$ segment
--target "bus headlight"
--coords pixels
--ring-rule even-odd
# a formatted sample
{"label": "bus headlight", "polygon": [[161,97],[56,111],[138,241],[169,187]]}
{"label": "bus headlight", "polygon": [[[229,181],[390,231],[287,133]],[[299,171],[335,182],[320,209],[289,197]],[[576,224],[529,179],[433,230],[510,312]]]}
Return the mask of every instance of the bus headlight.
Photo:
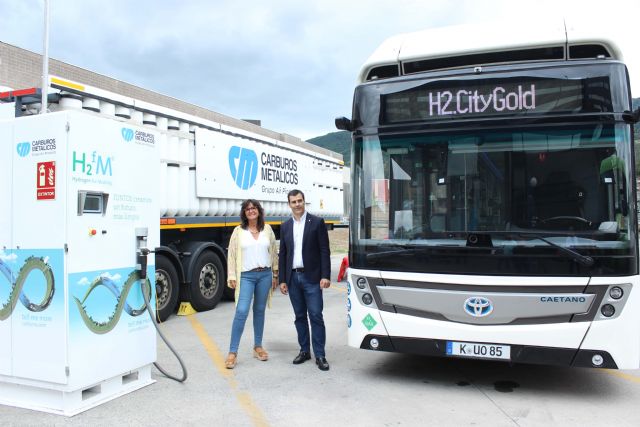
{"label": "bus headlight", "polygon": [[601,312],[603,316],[608,317],[612,317],[615,313],[615,309],[613,305],[609,304],[606,304],[601,307]]}
{"label": "bus headlight", "polygon": [[367,285],[367,280],[363,277],[359,277],[356,282],[356,286],[360,289],[365,289]]}
{"label": "bus headlight", "polygon": [[595,354],[592,358],[592,364],[595,366],[600,366],[603,364],[604,360],[604,358],[599,354]]}
{"label": "bus headlight", "polygon": [[624,293],[623,289],[617,286],[613,286],[609,291],[609,293],[610,297],[616,300],[617,300],[623,297]]}
{"label": "bus headlight", "polygon": [[379,341],[375,338],[372,338],[370,341],[370,347],[375,350],[376,349],[378,349],[379,345]]}
{"label": "bus headlight", "polygon": [[371,294],[368,293],[364,293],[362,296],[362,301],[365,305],[369,305],[373,302],[373,298]]}

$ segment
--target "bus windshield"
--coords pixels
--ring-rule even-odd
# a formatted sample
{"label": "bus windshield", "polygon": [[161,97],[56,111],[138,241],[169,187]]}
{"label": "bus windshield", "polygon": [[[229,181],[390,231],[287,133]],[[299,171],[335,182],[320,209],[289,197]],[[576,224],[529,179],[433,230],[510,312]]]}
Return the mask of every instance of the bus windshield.
{"label": "bus windshield", "polygon": [[[635,273],[636,229],[633,187],[630,126],[625,124],[596,123],[592,124],[506,126],[469,131],[367,136],[355,139],[354,162],[354,206],[356,223],[351,226],[352,262],[355,267],[437,273],[545,275],[626,275]],[[589,257],[593,262],[581,262]]]}

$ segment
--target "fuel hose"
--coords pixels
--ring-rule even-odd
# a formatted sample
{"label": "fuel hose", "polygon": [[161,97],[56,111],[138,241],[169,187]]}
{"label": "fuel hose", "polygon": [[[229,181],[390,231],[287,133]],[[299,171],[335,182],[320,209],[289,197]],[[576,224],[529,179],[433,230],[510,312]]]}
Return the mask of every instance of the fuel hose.
{"label": "fuel hose", "polygon": [[[156,362],[154,362],[154,366],[167,378],[180,382],[185,382],[188,376],[186,367],[181,357],[165,336],[158,326],[155,315],[151,309],[149,297],[147,292],[143,291],[142,293],[147,311],[158,334],[166,345],[175,356],[181,366],[182,372],[182,377],[173,376],[164,369]],[[152,252],[145,248],[140,250],[139,260],[141,268],[140,271],[141,289],[143,286],[143,282],[146,277],[147,255]]]}

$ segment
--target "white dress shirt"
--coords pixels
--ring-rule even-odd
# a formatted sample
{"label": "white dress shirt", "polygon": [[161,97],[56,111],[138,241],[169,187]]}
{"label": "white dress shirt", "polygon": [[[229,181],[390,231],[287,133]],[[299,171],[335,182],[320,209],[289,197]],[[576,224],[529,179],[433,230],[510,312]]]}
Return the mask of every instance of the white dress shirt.
{"label": "white dress shirt", "polygon": [[294,246],[293,259],[293,263],[292,268],[304,268],[302,253],[302,246],[304,231],[306,220],[307,215],[306,210],[298,222],[294,216],[293,219],[293,240]]}

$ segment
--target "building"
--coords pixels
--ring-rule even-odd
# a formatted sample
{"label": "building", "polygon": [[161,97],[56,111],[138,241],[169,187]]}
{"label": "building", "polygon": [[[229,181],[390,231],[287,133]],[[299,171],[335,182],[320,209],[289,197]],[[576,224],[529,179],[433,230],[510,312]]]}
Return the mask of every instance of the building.
{"label": "building", "polygon": [[[49,65],[49,73],[56,76],[78,82],[121,95],[175,110],[220,123],[249,131],[270,138],[295,145],[342,160],[342,155],[314,145],[294,136],[269,130],[260,126],[258,120],[242,120],[230,117],[184,101],[149,90],[106,76],[69,64],[50,58]],[[42,83],[42,55],[0,41],[0,92],[9,90],[36,87],[40,87]]]}

